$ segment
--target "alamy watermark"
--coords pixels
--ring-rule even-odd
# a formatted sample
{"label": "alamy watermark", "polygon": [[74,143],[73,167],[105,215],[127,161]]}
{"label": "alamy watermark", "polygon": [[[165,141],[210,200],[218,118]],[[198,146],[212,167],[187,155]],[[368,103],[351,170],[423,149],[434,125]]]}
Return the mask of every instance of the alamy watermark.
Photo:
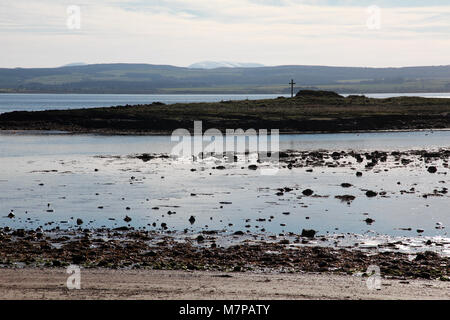
{"label": "alamy watermark", "polygon": [[171,142],[177,142],[171,151],[171,156],[180,159],[186,159],[192,161],[204,161],[212,158],[231,163],[252,163],[256,169],[256,163],[261,164],[260,173],[264,175],[273,175],[278,172],[279,156],[279,129],[271,129],[270,132],[266,129],[249,129],[245,130],[241,129],[225,129],[225,136],[219,129],[211,128],[203,132],[202,121],[194,121],[194,129],[193,136],[188,129],[178,129],[174,131],[171,136]]}
{"label": "alamy watermark", "polygon": [[380,290],[381,288],[381,274],[380,267],[376,265],[370,265],[367,269],[366,274],[370,276],[366,279],[366,285],[369,290]]}
{"label": "alamy watermark", "polygon": [[81,289],[81,270],[79,266],[75,265],[71,265],[67,267],[66,272],[67,273],[71,275],[67,278],[67,280],[66,285],[69,290],[77,289]]}
{"label": "alamy watermark", "polygon": [[366,21],[366,25],[369,30],[380,30],[381,28],[381,8],[375,5],[374,5],[367,7],[366,12],[368,16]]}
{"label": "alamy watermark", "polygon": [[80,6],[76,5],[71,5],[66,8],[67,16],[66,25],[69,30],[77,30],[81,29],[81,10]]}

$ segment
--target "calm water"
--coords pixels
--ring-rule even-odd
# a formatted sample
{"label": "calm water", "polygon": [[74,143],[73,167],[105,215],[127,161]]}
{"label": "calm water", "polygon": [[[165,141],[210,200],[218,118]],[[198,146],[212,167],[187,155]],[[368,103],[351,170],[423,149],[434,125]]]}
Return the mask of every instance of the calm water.
{"label": "calm water", "polygon": [[[220,95],[214,94],[209,95],[201,94],[197,95],[193,94],[160,95],[150,94],[0,94],[0,113],[15,111],[31,111],[61,109],[104,107],[119,105],[134,104],[148,104],[154,102],[162,102],[168,104],[190,102],[215,102],[223,100],[241,100],[248,99],[252,100],[259,99],[271,99],[284,95],[280,94],[224,94]],[[450,98],[450,93],[410,93],[406,94],[390,93],[384,93],[382,94],[365,94],[369,97],[382,98],[400,96],[444,97]]]}
{"label": "calm water", "polygon": [[215,95],[203,94],[199,95],[191,94],[168,94],[164,95],[148,94],[0,94],[0,113],[15,111],[32,111],[62,109],[86,108],[116,106],[118,105],[149,104],[153,102],[162,102],[166,104],[197,102],[215,102],[223,100],[270,99],[283,95],[279,94],[231,94]]}
{"label": "calm water", "polygon": [[[151,223],[167,223],[170,230],[226,229],[231,231],[248,229],[257,232],[263,228],[269,233],[288,232],[300,232],[302,228],[313,228],[322,234],[347,233],[367,234],[373,231],[377,234],[397,236],[417,236],[416,229],[425,229],[423,235],[447,237],[447,231],[450,226],[450,216],[448,212],[449,196],[423,198],[422,194],[448,186],[450,172],[439,160],[435,163],[439,168],[439,174],[429,174],[424,163],[415,163],[408,166],[397,166],[392,159],[375,170],[365,171],[365,163],[336,168],[320,167],[309,173],[306,168],[282,169],[274,176],[262,176],[256,171],[248,170],[246,165],[231,165],[225,170],[214,170],[215,162],[203,163],[177,162],[170,159],[160,159],[144,162],[127,156],[131,154],[144,152],[157,153],[169,152],[172,146],[169,136],[114,136],[94,135],[1,133],[0,141],[0,226],[35,228],[39,226],[69,228],[76,228],[75,219],[82,218],[86,227],[114,227],[126,225],[123,219],[126,214],[132,218],[131,226],[152,228]],[[388,133],[283,135],[280,142],[281,149],[315,150],[320,149],[345,150],[397,150],[450,148],[450,131],[430,132],[392,132]],[[351,194],[358,198],[350,205],[338,201],[334,195]],[[364,189],[388,192],[386,197],[366,198]],[[311,187],[320,197],[301,197],[301,190]],[[277,188],[291,187],[296,190],[281,197],[276,195]],[[196,217],[196,223],[191,226],[187,221],[192,214]],[[350,183],[354,186],[345,190],[339,185],[344,182]],[[364,221],[368,215],[376,221],[368,226]],[[362,179],[355,176],[355,169],[365,172]],[[13,209],[16,216],[13,220],[5,216]],[[413,188],[418,192],[402,194],[402,190]],[[445,229],[434,229],[438,222],[444,225]],[[400,228],[412,228],[411,232]],[[172,216],[167,211],[176,211]],[[266,221],[256,222],[263,217]],[[271,222],[266,219],[274,217]]]}
{"label": "calm water", "polygon": [[[153,228],[151,223],[166,223],[171,231],[189,228],[195,231],[206,229],[247,230],[257,232],[263,229],[269,233],[300,232],[302,228],[313,228],[322,234],[349,233],[417,237],[416,229],[424,229],[424,236],[448,237],[450,218],[448,211],[449,196],[423,198],[423,194],[448,186],[449,170],[438,160],[439,173],[432,175],[427,172],[425,164],[417,162],[409,166],[398,166],[391,159],[377,170],[365,171],[365,163],[335,168],[322,167],[309,174],[304,168],[282,169],[274,176],[262,176],[256,171],[248,170],[246,165],[227,165],[226,170],[214,170],[215,163],[184,163],[168,159],[145,162],[128,156],[137,153],[169,153],[174,145],[169,136],[131,136],[79,135],[60,132],[0,132],[0,226],[29,228],[44,227],[76,228],[75,219],[82,218],[86,227],[115,227],[125,225],[124,215],[132,217],[131,226]],[[450,131],[422,131],[418,132],[396,132],[284,135],[280,137],[280,150],[381,150],[385,151],[400,150],[450,148]],[[112,95],[40,94],[0,94],[0,111],[60,109],[160,102],[168,103],[273,98],[280,95]],[[403,95],[450,98],[450,94],[368,94],[367,96],[381,98]],[[366,198],[363,192],[367,189],[387,192],[387,197]],[[352,194],[357,197],[351,205],[338,201],[334,195]],[[309,187],[322,197],[302,197],[300,191]],[[282,197],[276,196],[277,188],[289,187],[296,190]],[[351,183],[353,187],[344,190],[339,185],[344,182]],[[364,178],[355,178],[355,170],[363,170]],[[197,218],[192,227],[187,221],[192,214]],[[369,216],[376,221],[369,226],[363,221]],[[13,209],[16,216],[13,220],[5,216]],[[417,193],[401,193],[414,187]],[[434,228],[439,221],[445,229]],[[166,215],[169,209],[177,214]],[[401,228],[412,228],[408,232]]]}
{"label": "calm water", "polygon": [[[77,134],[42,132],[28,132],[24,131],[12,132],[0,132],[0,159],[6,157],[40,156],[109,155],[124,155],[138,153],[169,153],[177,142],[172,142],[170,136],[148,136]],[[279,142],[281,150],[317,150],[321,149],[330,150],[400,150],[423,149],[434,149],[442,147],[450,147],[450,131],[417,131],[415,132],[392,132],[358,133],[320,134],[297,134],[281,135]]]}

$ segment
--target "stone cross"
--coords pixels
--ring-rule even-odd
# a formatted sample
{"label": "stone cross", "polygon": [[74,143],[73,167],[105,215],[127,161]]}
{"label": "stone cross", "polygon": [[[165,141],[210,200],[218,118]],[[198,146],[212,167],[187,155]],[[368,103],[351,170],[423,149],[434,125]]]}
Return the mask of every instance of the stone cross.
{"label": "stone cross", "polygon": [[292,78],[290,83],[289,83],[291,86],[291,99],[293,97],[294,87],[295,83],[296,84]]}

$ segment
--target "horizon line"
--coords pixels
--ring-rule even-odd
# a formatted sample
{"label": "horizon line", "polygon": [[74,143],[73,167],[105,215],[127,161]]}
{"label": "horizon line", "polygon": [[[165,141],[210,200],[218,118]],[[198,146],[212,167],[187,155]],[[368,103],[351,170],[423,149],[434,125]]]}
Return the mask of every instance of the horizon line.
{"label": "horizon line", "polygon": [[[0,69],[55,69],[59,68],[82,67],[90,66],[95,65],[116,65],[120,64],[137,65],[163,66],[167,66],[180,68],[208,70],[224,68],[229,69],[237,69],[242,68],[255,69],[262,68],[285,67],[319,67],[342,68],[355,68],[378,69],[394,69],[409,68],[432,67],[449,67],[450,63],[448,64],[426,65],[416,65],[394,66],[366,66],[336,65],[314,64],[290,64],[270,65],[266,65],[259,63],[263,66],[247,67],[228,67],[206,68],[191,68],[190,65],[186,66],[182,66],[173,64],[160,63],[160,64],[141,62],[103,62],[99,63],[81,63],[78,65],[69,65],[73,63],[59,66],[39,67],[22,67],[18,66],[14,67],[0,67]],[[220,61],[207,61],[210,62],[222,62]],[[200,62],[195,62],[191,64],[202,63]],[[248,63],[258,63],[256,62],[245,62]]]}

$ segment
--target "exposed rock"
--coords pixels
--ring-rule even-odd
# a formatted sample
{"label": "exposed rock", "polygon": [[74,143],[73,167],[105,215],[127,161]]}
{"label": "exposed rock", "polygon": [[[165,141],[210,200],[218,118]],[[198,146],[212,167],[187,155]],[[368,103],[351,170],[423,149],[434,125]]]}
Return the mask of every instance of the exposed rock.
{"label": "exposed rock", "polygon": [[143,153],[145,154],[139,155],[135,158],[137,158],[143,161],[143,162],[147,162],[155,158],[156,157],[147,153]]}
{"label": "exposed rock", "polygon": [[369,197],[374,197],[378,195],[378,193],[371,190],[369,190],[366,192],[366,196]]}
{"label": "exposed rock", "polygon": [[439,258],[438,254],[434,252],[430,251],[424,251],[426,252],[418,253],[415,259],[413,260],[418,261],[423,261],[432,260],[438,258]]}
{"label": "exposed rock", "polygon": [[342,202],[346,202],[349,203],[354,200],[355,200],[356,197],[352,195],[338,195],[336,196],[335,197],[335,198],[341,200]]}
{"label": "exposed rock", "polygon": [[314,97],[341,98],[345,98],[335,92],[331,91],[317,90],[299,90],[295,97]]}
{"label": "exposed rock", "polygon": [[437,168],[435,166],[432,166],[428,167],[427,171],[430,173],[436,173],[437,172]]}
{"label": "exposed rock", "polygon": [[348,188],[352,186],[352,184],[348,183],[343,183],[342,182],[341,187],[346,188]]}
{"label": "exposed rock", "polygon": [[316,231],[312,229],[302,229],[301,237],[303,237],[314,238],[314,237],[316,233]]}

